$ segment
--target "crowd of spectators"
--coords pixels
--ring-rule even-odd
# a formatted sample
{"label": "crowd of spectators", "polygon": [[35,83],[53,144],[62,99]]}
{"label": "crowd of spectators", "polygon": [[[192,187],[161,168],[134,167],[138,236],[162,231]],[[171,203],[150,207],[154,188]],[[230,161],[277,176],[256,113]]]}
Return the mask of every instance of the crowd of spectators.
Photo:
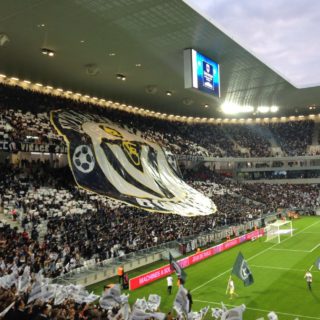
{"label": "crowd of spectators", "polygon": [[[26,163],[21,169],[7,165],[1,168],[1,172],[7,172],[0,177],[1,208],[12,204],[23,229],[13,228],[4,224],[0,224],[0,277],[17,271],[20,276],[27,266],[33,275],[40,272],[47,277],[55,277],[76,267],[84,265],[87,259],[103,260],[185,237],[211,231],[216,227],[241,223],[260,217],[262,213],[282,207],[307,209],[308,206],[320,206],[319,190],[318,186],[296,185],[240,185],[228,177],[219,175],[205,167],[183,172],[185,178],[197,189],[213,199],[219,210],[214,216],[189,218],[171,215],[149,213],[112,201],[77,188],[73,183],[68,168],[54,169],[49,167],[47,163]],[[39,319],[40,314],[50,314],[52,319],[112,319],[111,314],[102,309],[86,303],[79,303],[69,299],[56,306],[52,301],[27,303],[29,291],[18,294],[18,288],[14,285],[9,288],[0,288],[0,305],[1,311],[15,301],[14,307],[7,315],[6,319],[18,319],[23,312],[25,319]],[[41,238],[38,229],[43,223],[47,228]]]}
{"label": "crowd of spectators", "polygon": [[43,233],[43,243],[46,249],[46,255],[41,265],[47,275],[57,274],[65,271],[64,266],[68,265],[67,269],[83,264],[83,260],[94,259],[103,260],[154,246],[166,242],[198,234],[212,230],[212,221],[215,220],[216,226],[241,223],[255,218],[262,208],[250,206],[225,186],[215,183],[196,181],[192,184],[195,188],[209,196],[219,205],[220,211],[212,217],[204,217],[186,218],[176,215],[152,214],[88,192],[77,188],[72,181],[71,174],[67,168],[59,169],[50,169],[47,164],[38,164],[34,164],[20,168],[9,167],[0,169],[8,174],[1,175],[0,182],[1,201],[0,206],[9,214],[14,212],[31,241],[39,241],[39,234]]}
{"label": "crowd of spectators", "polygon": [[[256,183],[252,184],[246,183],[237,183],[231,178],[220,175],[202,165],[196,170],[185,171],[184,176],[189,182],[193,181],[206,181],[212,185],[217,182],[221,186],[226,186],[230,192],[248,200],[249,199],[262,205],[262,209],[264,213],[269,212],[275,212],[278,208],[297,209],[314,214],[316,209],[320,206],[320,189],[318,184],[278,184]],[[220,200],[214,200],[219,208],[218,202]],[[226,208],[223,204],[220,208]]]}
{"label": "crowd of spectators", "polygon": [[22,110],[4,109],[0,107],[0,140],[3,141],[18,143],[59,144],[63,141],[62,137],[55,133],[52,127],[47,113],[46,112],[34,114],[30,112],[22,112]]}
{"label": "crowd of spectators", "polygon": [[146,212],[88,192],[75,186],[68,168],[57,169],[49,168],[47,164],[40,163],[18,168],[10,166],[0,168],[4,173],[0,179],[0,207],[8,214],[14,214],[13,218],[19,220],[23,233],[14,237],[17,241],[8,243],[18,248],[7,248],[14,256],[2,255],[8,264],[13,262],[15,256],[24,255],[27,261],[30,257],[24,253],[25,248],[17,245],[21,239],[28,239],[30,247],[37,246],[37,250],[27,250],[27,252],[34,252],[33,261],[37,261],[46,276],[54,277],[71,269],[83,265],[86,260],[94,259],[100,261],[155,246],[167,242],[212,231],[213,221],[216,227],[243,223],[260,217],[264,213],[280,208],[290,208],[299,207],[303,209],[319,205],[319,192],[317,186],[295,185],[240,185],[229,178],[220,176],[203,167],[197,170],[183,173],[189,184],[212,199],[218,207],[218,211],[212,216],[187,218],[176,215],[156,214]]}
{"label": "crowd of spectators", "polygon": [[280,208],[297,209],[301,209],[306,211],[314,209],[320,206],[320,194],[318,185],[302,184],[264,184],[257,183],[253,184],[244,184],[241,191],[243,195],[245,195],[250,198],[265,204],[274,209]]}
{"label": "crowd of spectators", "polygon": [[227,125],[224,126],[225,130],[231,137],[241,148],[245,148],[246,152],[246,156],[257,157],[267,157],[271,156],[271,145],[269,140],[265,136],[261,134],[256,125]]}
{"label": "crowd of spectators", "polygon": [[309,120],[305,121],[292,121],[284,123],[273,123],[269,125],[270,130],[273,132],[275,137],[282,149],[288,156],[307,155],[307,148],[312,142],[312,137],[314,126],[314,121]]}
{"label": "crowd of spectators", "polygon": [[62,144],[62,138],[57,135],[49,121],[49,111],[58,108],[70,108],[92,112],[105,116],[116,122],[124,124],[132,128],[144,137],[157,142],[175,154],[221,157],[248,157],[271,156],[270,136],[274,136],[285,154],[292,156],[307,154],[307,148],[311,143],[314,125],[314,121],[294,121],[283,123],[275,123],[268,126],[262,125],[237,125],[192,124],[177,122],[173,123],[168,121],[152,118],[145,122],[145,117],[138,115],[133,116],[129,113],[118,110],[101,108],[91,104],[63,98],[48,94],[43,94],[25,90],[19,87],[9,86],[1,84],[0,89],[0,142],[7,141],[14,143],[26,142],[39,143],[46,143],[56,145]]}
{"label": "crowd of spectators", "polygon": [[[7,275],[21,275],[27,267],[34,276],[40,272],[47,277],[56,277],[76,267],[84,265],[87,259],[103,260],[156,245],[213,230],[214,226],[239,223],[255,218],[247,213],[253,209],[246,207],[246,214],[232,212],[243,203],[237,197],[233,198],[232,192],[225,186],[201,181],[194,183],[194,187],[206,193],[216,201],[224,205],[222,198],[226,195],[228,202],[235,201],[233,205],[210,217],[185,218],[180,216],[149,213],[141,210],[120,204],[78,189],[73,183],[68,168],[56,169],[50,168],[48,163],[26,163],[20,168],[5,164],[0,169],[4,174],[0,178],[0,210],[11,208],[8,212],[21,222],[22,230],[17,227],[13,228],[2,223],[0,227],[0,277]],[[13,300],[15,304],[4,319],[21,319],[42,319],[39,315],[50,315],[54,319],[93,319],[112,319],[112,315],[101,309],[85,303],[80,304],[68,299],[56,306],[51,300],[47,303],[39,301],[27,303],[30,291],[19,292],[15,285],[5,288],[0,285],[0,310],[4,310]],[[39,234],[39,226],[46,225],[46,230],[42,237]]]}
{"label": "crowd of spectators", "polygon": [[[102,261],[161,244],[213,231],[215,228],[243,223],[258,218],[263,214],[281,208],[297,208],[307,210],[320,206],[319,187],[312,185],[271,185],[267,184],[241,185],[229,178],[218,175],[205,167],[201,167],[197,170],[185,171],[184,176],[188,183],[212,199],[219,209],[214,215],[189,218],[174,215],[149,213],[85,191],[75,186],[70,170],[66,168],[57,169],[50,167],[49,163],[31,163],[24,161],[19,168],[7,163],[0,166],[0,211],[12,215],[12,219],[19,221],[19,227],[13,227],[0,223],[0,276],[9,275],[15,272],[22,273],[27,266],[33,275],[41,272],[47,277],[53,278],[85,264],[87,260]],[[132,128],[140,135],[163,145],[173,153],[192,155],[223,157],[228,156],[270,156],[270,143],[255,126],[194,124],[172,123],[155,119],[147,121],[141,116],[134,116],[121,111],[101,109],[89,104],[79,103],[49,95],[26,91],[20,88],[0,85],[0,142],[19,143],[44,143],[58,145],[63,144],[62,139],[55,132],[49,121],[49,110],[57,107],[82,108],[108,117],[112,120]],[[18,295],[16,287],[4,288],[0,286],[0,311],[15,301],[14,311],[8,313],[9,319],[20,319],[19,311],[24,313],[24,319],[38,319],[50,312],[53,319],[87,319],[89,311],[91,318],[112,318],[100,310],[67,300],[57,307],[44,304],[26,304],[28,292]],[[289,155],[305,154],[312,135],[313,121],[302,121],[293,123],[272,124],[268,128],[278,140],[283,150]]]}

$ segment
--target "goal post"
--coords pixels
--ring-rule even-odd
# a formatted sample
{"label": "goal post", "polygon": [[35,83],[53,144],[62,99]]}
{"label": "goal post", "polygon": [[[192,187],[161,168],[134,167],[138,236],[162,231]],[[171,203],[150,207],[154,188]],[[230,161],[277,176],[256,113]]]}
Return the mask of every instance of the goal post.
{"label": "goal post", "polygon": [[281,241],[281,235],[286,235],[293,236],[292,221],[288,220],[282,221],[284,220],[277,220],[276,222],[268,224],[265,229],[266,237],[266,242],[273,242],[280,243]]}

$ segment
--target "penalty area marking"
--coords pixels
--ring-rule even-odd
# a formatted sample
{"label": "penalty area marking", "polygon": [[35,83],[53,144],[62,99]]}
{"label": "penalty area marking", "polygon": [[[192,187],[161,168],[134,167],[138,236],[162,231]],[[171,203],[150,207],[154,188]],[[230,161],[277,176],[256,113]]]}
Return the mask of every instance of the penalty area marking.
{"label": "penalty area marking", "polygon": [[[191,290],[191,292],[193,292],[203,287],[209,283],[213,281],[226,274],[232,270],[232,268],[230,268],[216,276],[205,282],[201,285]],[[247,259],[246,261],[249,261],[262,254],[272,249],[278,245],[280,245],[277,243],[272,246],[261,251]],[[310,228],[315,225],[320,223],[320,221],[318,221],[314,223],[303,229],[299,232],[295,233],[293,236],[282,241],[282,243],[287,241],[291,239],[297,235]]]}
{"label": "penalty area marking", "polygon": [[[292,271],[299,272],[306,272],[306,269],[296,269],[292,268],[278,267],[268,266],[254,265],[250,265],[250,267],[262,268],[266,269],[277,270]],[[319,272],[319,270],[315,270],[312,272],[316,271],[314,272]]]}
{"label": "penalty area marking", "polygon": [[313,251],[308,250],[301,250],[289,249],[273,248],[269,250],[276,251],[283,251],[294,252],[309,253]]}
{"label": "penalty area marking", "polygon": [[[319,320],[320,318],[318,317],[309,316],[294,314],[283,312],[277,311],[273,311],[277,314],[289,316],[295,317],[299,317],[309,319],[315,319]],[[197,302],[213,304],[222,306],[221,305],[221,301],[220,303],[216,302],[200,300],[192,300],[196,302]],[[271,311],[262,309],[247,307],[246,305],[246,309],[256,311],[269,313]],[[225,306],[232,307],[237,307],[237,305],[226,304],[224,303]]]}
{"label": "penalty area marking", "polygon": [[318,244],[311,249],[309,250],[303,250],[289,249],[273,248],[269,250],[276,251],[281,251],[296,252],[307,253],[311,253],[317,249],[320,245],[320,243]]}
{"label": "penalty area marking", "polygon": [[303,234],[315,234],[319,235],[319,232],[300,232]]}
{"label": "penalty area marking", "polygon": [[317,249],[320,245],[320,243],[318,244],[313,248],[308,252],[312,252]]}

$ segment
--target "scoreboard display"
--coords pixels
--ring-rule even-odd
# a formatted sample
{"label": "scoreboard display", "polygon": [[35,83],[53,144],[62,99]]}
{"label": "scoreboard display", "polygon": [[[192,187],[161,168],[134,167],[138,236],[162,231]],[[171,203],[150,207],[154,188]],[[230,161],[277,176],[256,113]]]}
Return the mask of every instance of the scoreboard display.
{"label": "scoreboard display", "polygon": [[220,71],[219,64],[209,58],[205,56],[193,49],[185,49],[184,52],[184,72],[185,88],[192,88],[215,96],[220,97]]}

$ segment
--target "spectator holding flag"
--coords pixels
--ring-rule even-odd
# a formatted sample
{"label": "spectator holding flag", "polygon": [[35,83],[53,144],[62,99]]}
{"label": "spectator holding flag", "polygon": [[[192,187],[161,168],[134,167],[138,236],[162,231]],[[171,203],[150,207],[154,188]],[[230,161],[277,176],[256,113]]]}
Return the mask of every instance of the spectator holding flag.
{"label": "spectator holding flag", "polygon": [[236,275],[240,280],[242,280],[245,286],[248,286],[254,283],[254,280],[248,264],[244,258],[241,252],[239,252],[235,262],[233,266],[232,273]]}
{"label": "spectator holding flag", "polygon": [[180,284],[185,284],[186,279],[187,275],[181,267],[178,262],[174,260],[170,252],[169,253],[169,257],[170,267],[172,271],[175,271],[178,278],[178,286],[182,285]]}
{"label": "spectator holding flag", "polygon": [[228,282],[226,293],[227,295],[229,292],[229,298],[232,299],[233,299],[234,296],[238,296],[238,295],[235,291],[235,287],[234,282],[231,276],[230,275]]}
{"label": "spectator holding flag", "polygon": [[189,314],[191,311],[193,302],[192,297],[192,296],[189,290],[187,292],[187,298],[189,302]]}

